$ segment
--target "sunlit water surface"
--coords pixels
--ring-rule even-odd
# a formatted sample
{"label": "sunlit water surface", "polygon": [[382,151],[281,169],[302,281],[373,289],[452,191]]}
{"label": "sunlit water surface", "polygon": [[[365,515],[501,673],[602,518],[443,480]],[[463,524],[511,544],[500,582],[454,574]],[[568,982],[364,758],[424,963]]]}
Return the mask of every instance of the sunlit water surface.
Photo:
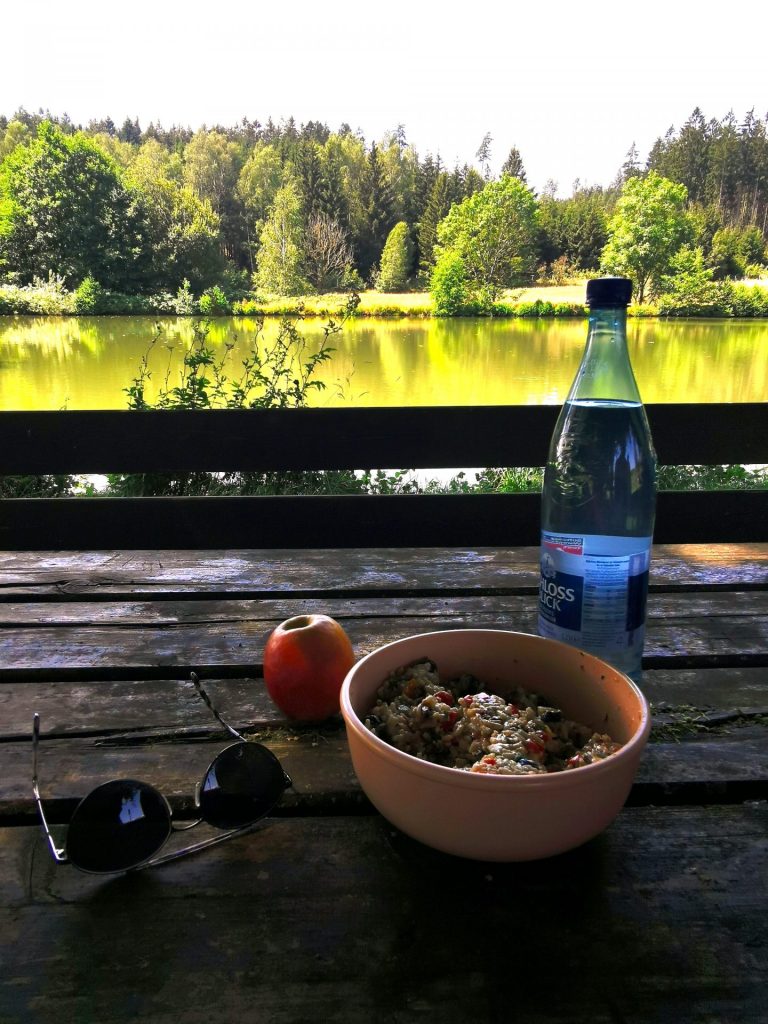
{"label": "sunlit water surface", "polygon": [[[564,400],[585,342],[584,320],[361,320],[348,324],[332,343],[337,350],[316,374],[326,387],[309,395],[314,406],[392,406],[458,404],[559,404]],[[0,317],[0,409],[111,409],[127,407],[126,389],[135,377],[155,335],[157,339],[149,355],[148,399],[153,400],[162,384],[176,385],[184,351],[194,342],[191,320],[133,317],[56,318]],[[629,351],[644,402],[739,402],[768,400],[768,321],[629,321]],[[218,359],[232,346],[225,373],[236,378],[254,342],[269,346],[279,324],[269,320],[260,339],[255,320],[226,318],[213,321],[208,340]],[[299,325],[310,353],[322,342],[323,321],[310,319]]]}

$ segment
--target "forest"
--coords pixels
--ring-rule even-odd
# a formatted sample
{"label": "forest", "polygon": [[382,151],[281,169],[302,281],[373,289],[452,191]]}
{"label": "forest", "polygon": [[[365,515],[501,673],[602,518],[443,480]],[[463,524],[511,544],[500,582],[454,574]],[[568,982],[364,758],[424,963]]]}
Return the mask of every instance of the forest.
{"label": "forest", "polygon": [[[80,125],[46,111],[0,116],[0,286],[22,288],[52,280],[61,291],[104,290],[125,295],[198,295],[212,288],[227,301],[263,294],[307,294],[370,288],[393,292],[441,287],[448,296],[458,280],[471,283],[460,295],[494,299],[504,287],[536,282],[555,283],[613,265],[619,271],[633,271],[616,256],[617,217],[631,217],[633,180],[667,183],[665,197],[685,211],[685,230],[678,233],[675,252],[685,243],[689,270],[699,268],[708,282],[759,275],[765,265],[768,222],[768,119],[750,113],[710,120],[697,108],[683,125],[660,136],[643,162],[633,143],[610,185],[573,185],[571,194],[563,199],[552,181],[538,195],[528,186],[523,156],[512,147],[496,178],[490,172],[493,139],[485,135],[472,163],[447,168],[438,156],[417,153],[401,124],[381,139],[369,141],[346,123],[334,130],[320,122],[242,120],[236,127],[169,128],[128,119],[119,127],[109,118]],[[490,244],[506,272],[490,280],[470,264],[478,227],[489,208],[509,211]],[[662,272],[648,273],[647,295],[659,291]]]}

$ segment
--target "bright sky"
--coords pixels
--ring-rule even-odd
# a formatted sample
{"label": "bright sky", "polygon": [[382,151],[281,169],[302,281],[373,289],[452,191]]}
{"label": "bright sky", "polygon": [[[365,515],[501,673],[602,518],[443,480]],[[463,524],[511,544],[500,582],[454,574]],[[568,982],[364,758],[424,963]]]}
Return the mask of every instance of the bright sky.
{"label": "bright sky", "polygon": [[732,108],[739,121],[750,108],[762,119],[768,112],[768,78],[765,67],[768,2],[744,0],[733,8],[687,0],[646,0],[633,4],[604,0],[451,3],[447,0],[362,0],[285,0],[281,3],[185,0],[25,0],[24,4],[7,0],[1,12],[0,113],[44,108],[80,123],[109,116],[118,124],[137,115],[143,128],[157,119],[165,126],[234,125],[243,118],[319,120],[335,130],[344,120],[372,141],[401,123],[420,156],[439,153],[448,165],[472,161],[486,131],[492,135],[492,170],[497,171],[512,145],[520,150],[530,185],[540,190],[551,177],[568,196],[576,178],[587,184],[610,184],[634,141],[644,162],[652,143],[672,125],[678,128],[698,104],[707,118],[721,118]]}

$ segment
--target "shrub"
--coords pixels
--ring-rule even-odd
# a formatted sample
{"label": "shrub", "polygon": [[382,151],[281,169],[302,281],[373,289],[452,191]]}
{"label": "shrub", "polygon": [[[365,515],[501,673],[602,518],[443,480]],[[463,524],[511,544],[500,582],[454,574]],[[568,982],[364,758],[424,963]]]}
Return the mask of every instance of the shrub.
{"label": "shrub", "polygon": [[189,280],[185,278],[178,290],[175,299],[175,312],[179,315],[190,315],[194,313],[195,309],[195,299],[192,293]]}
{"label": "shrub", "polygon": [[98,282],[89,274],[83,280],[74,293],[74,311],[79,315],[92,315],[97,313],[104,312],[104,290]]}
{"label": "shrub", "polygon": [[439,316],[450,316],[458,314],[466,305],[468,297],[468,283],[463,258],[455,252],[450,250],[444,250],[439,257],[431,274],[430,289],[433,298],[435,314]]}
{"label": "shrub", "polygon": [[731,285],[729,289],[730,297],[730,306],[732,314],[737,317],[763,318],[768,316],[768,289],[756,286],[742,285]]}
{"label": "shrub", "polygon": [[222,289],[217,285],[216,285],[204,291],[199,300],[199,310],[204,316],[229,315],[232,311],[232,307],[229,300]]}
{"label": "shrub", "polygon": [[670,273],[661,278],[660,296],[658,302],[660,315],[675,316],[727,316],[730,312],[728,286],[713,281],[713,268],[705,266],[702,248],[684,246],[671,258]]}

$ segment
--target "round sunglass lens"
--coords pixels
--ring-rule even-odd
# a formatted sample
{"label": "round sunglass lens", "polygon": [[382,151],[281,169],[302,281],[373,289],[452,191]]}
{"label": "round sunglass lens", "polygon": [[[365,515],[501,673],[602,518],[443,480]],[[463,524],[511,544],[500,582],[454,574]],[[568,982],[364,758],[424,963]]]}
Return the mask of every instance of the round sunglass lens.
{"label": "round sunglass lens", "polygon": [[161,848],[171,832],[171,819],[169,807],[163,796],[151,786],[134,780],[114,780],[98,787],[80,802],[74,813],[67,832],[66,851],[71,863],[83,870],[96,873],[126,870],[144,862]]}
{"label": "round sunglass lens", "polygon": [[290,782],[274,754],[261,744],[244,742],[231,745],[219,754],[206,772],[199,793],[200,812],[204,820],[215,827],[226,829],[242,827],[258,820],[272,809]]}

